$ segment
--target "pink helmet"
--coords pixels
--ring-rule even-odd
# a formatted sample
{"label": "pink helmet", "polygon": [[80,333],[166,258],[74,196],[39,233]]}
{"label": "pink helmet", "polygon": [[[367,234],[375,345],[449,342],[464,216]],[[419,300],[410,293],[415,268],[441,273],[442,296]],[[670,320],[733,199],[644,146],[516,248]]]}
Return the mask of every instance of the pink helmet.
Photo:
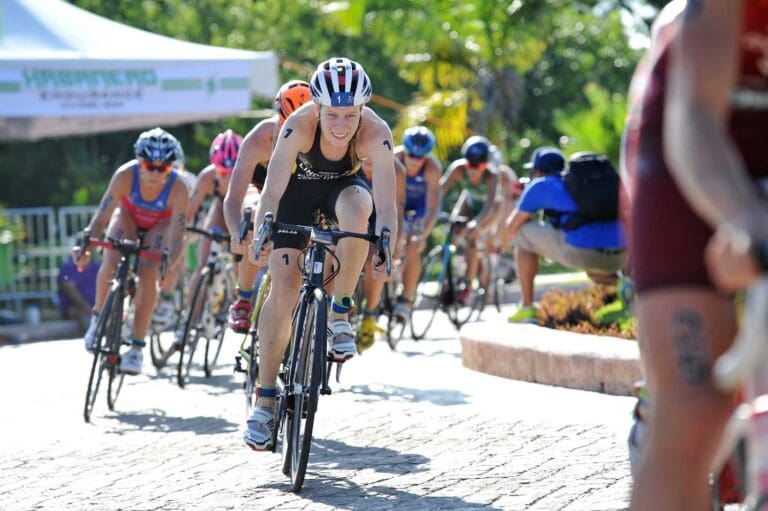
{"label": "pink helmet", "polygon": [[220,133],[214,139],[210,148],[210,162],[216,166],[218,170],[226,172],[232,172],[238,155],[239,150],[243,140],[242,137],[231,129],[227,129],[224,133]]}

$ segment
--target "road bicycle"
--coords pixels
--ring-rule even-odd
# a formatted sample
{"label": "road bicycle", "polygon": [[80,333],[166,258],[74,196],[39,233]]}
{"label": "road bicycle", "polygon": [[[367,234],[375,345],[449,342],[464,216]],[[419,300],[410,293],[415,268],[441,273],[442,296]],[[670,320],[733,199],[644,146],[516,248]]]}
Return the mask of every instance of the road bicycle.
{"label": "road bicycle", "polygon": [[[730,392],[739,391],[741,400],[726,428],[716,460],[714,473],[721,475],[717,482],[722,482],[723,472],[730,470],[734,479],[743,481],[743,508],[752,511],[768,511],[768,313],[768,277],[763,277],[746,292],[745,307],[738,334],[731,348],[717,360],[713,368],[714,381],[721,390]],[[714,504],[723,503],[722,488],[715,483]],[[714,509],[722,509],[713,505]]]}
{"label": "road bicycle", "polygon": [[457,329],[469,320],[476,306],[474,296],[464,304],[458,300],[459,293],[464,293],[466,286],[474,284],[465,282],[463,278],[466,267],[464,257],[458,255],[459,248],[454,241],[455,234],[467,224],[468,219],[462,216],[441,214],[438,223],[448,223],[448,231],[443,242],[430,250],[422,262],[421,272],[412,311],[426,309],[426,317],[414,322],[413,311],[410,319],[411,334],[414,340],[424,339],[439,308],[443,310]]}
{"label": "road bicycle", "polygon": [[[391,274],[391,265],[389,253],[390,233],[388,228],[383,228],[381,236],[357,233],[319,227],[289,224],[275,221],[273,214],[267,213],[254,245],[254,253],[257,258],[262,244],[267,242],[272,232],[285,230],[309,234],[310,245],[301,252],[297,260],[303,278],[298,303],[294,311],[292,337],[277,379],[277,393],[272,447],[273,451],[282,436],[283,473],[290,477],[292,492],[299,493],[304,481],[312,437],[312,432],[320,394],[331,395],[328,379],[334,360],[327,354],[327,328],[328,298],[325,288],[339,272],[339,261],[329,248],[345,238],[358,238],[377,244],[380,260],[386,265],[387,275]],[[327,254],[334,260],[334,271],[328,276],[324,275]],[[341,365],[337,365],[337,377]]]}
{"label": "road bicycle", "polygon": [[90,422],[93,409],[103,376],[107,373],[107,402],[109,410],[113,410],[122,388],[124,373],[119,371],[121,345],[129,345],[128,339],[123,334],[123,324],[136,291],[139,258],[145,258],[165,262],[164,256],[142,245],[144,232],[140,232],[138,240],[118,239],[109,238],[105,241],[90,237],[90,232],[86,229],[80,242],[81,252],[90,247],[100,247],[118,251],[121,256],[114,276],[110,282],[108,293],[100,314],[95,332],[95,345],[93,351],[93,358],[85,397],[84,418],[86,422]]}
{"label": "road bicycle", "polygon": [[190,304],[178,344],[179,358],[177,369],[177,383],[182,389],[187,383],[193,360],[200,340],[205,339],[205,350],[203,364],[203,370],[206,377],[210,377],[218,360],[227,326],[227,314],[235,290],[232,262],[227,250],[222,250],[220,245],[229,243],[230,236],[217,231],[211,231],[191,226],[186,231],[202,235],[212,241],[208,259],[192,292]]}

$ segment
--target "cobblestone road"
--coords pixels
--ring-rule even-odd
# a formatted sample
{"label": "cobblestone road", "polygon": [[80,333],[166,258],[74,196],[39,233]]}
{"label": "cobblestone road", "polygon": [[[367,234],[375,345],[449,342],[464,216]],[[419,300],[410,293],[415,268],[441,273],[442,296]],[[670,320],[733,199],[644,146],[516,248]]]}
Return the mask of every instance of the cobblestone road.
{"label": "cobblestone road", "polygon": [[171,371],[156,373],[147,359],[145,374],[126,381],[115,412],[108,412],[102,388],[91,425],[82,421],[82,405],[90,360],[82,348],[82,341],[59,341],[0,347],[0,509],[5,510],[333,510],[548,510],[589,511],[627,509],[630,482],[624,436],[629,424],[631,399],[510,381],[463,369],[456,334],[442,318],[431,333],[439,338],[419,342],[403,341],[395,354],[381,341],[370,351],[347,363],[332,396],[321,397],[306,482],[300,496],[289,493],[288,480],[280,473],[280,455],[252,452],[243,445],[244,400],[239,378],[231,374],[231,362],[238,340],[229,336],[221,358],[227,363],[207,380],[199,369],[184,391],[171,382]]}

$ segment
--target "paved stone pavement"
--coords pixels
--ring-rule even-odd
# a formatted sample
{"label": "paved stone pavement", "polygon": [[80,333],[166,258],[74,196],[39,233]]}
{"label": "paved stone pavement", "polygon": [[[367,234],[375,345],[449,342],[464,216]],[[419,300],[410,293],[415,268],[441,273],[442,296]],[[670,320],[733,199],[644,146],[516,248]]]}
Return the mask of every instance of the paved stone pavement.
{"label": "paved stone pavement", "polygon": [[108,412],[103,387],[90,425],[82,421],[82,408],[90,361],[78,339],[0,347],[0,510],[366,510],[546,510],[589,511],[627,509],[630,480],[624,437],[629,423],[632,399],[511,381],[462,368],[457,334],[441,317],[426,341],[403,340],[395,354],[382,342],[347,364],[332,396],[321,396],[306,482],[300,495],[291,494],[277,454],[252,452],[243,445],[244,400],[239,377],[232,375],[230,361],[239,339],[228,336],[221,359],[226,363],[207,381],[199,368],[184,391],[172,383],[170,370],[157,374],[147,359],[145,375],[127,378],[115,412]]}

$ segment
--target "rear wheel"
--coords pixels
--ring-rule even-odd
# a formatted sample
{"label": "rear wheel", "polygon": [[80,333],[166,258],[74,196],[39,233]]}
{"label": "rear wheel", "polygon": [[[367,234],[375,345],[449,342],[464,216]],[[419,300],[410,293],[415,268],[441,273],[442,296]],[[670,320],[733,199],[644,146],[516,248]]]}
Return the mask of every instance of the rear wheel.
{"label": "rear wheel", "polygon": [[[210,377],[215,369],[221,350],[227,326],[227,317],[228,311],[234,291],[234,286],[228,277],[228,273],[221,273],[215,276],[216,284],[213,302],[210,302],[210,315],[209,319],[213,327],[213,335],[206,339],[206,343],[204,365],[204,372],[206,377]],[[231,271],[231,268],[224,270]]]}
{"label": "rear wheel", "polygon": [[439,246],[432,249],[426,258],[422,263],[420,276],[417,286],[416,294],[412,310],[425,310],[423,318],[419,318],[418,322],[413,320],[415,314],[411,313],[410,324],[411,333],[414,340],[419,340],[424,338],[432,323],[440,305],[443,292],[443,252],[447,247]]}
{"label": "rear wheel", "polygon": [[206,301],[209,282],[209,276],[210,270],[207,266],[202,271],[192,296],[192,300],[190,306],[180,342],[179,350],[180,354],[177,369],[177,383],[183,389],[188,379],[193,359],[202,331],[205,327],[206,313]]}

